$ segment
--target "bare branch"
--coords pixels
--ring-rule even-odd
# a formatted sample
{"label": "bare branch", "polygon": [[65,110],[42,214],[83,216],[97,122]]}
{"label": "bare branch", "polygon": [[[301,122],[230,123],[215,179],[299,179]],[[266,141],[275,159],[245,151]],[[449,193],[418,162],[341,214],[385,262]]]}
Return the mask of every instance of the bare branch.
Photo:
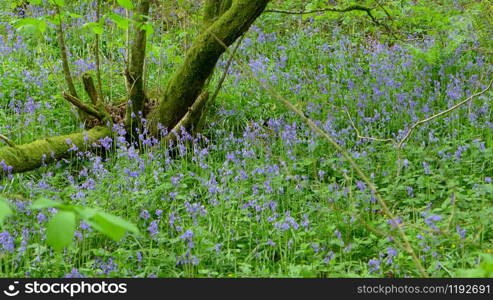
{"label": "bare branch", "polygon": [[216,88],[213,95],[209,101],[214,102],[218,95],[224,81],[227,76],[230,67],[232,63],[236,53],[245,35],[242,35],[242,36],[238,41],[230,56],[228,60],[221,78],[220,79]]}
{"label": "bare branch", "polygon": [[473,94],[464,100],[458,103],[447,109],[436,114],[425,119],[420,120],[413,124],[406,134],[397,145],[397,148],[401,148],[404,143],[408,140],[416,128],[426,123],[446,114],[451,112],[456,109],[472,100],[472,99],[481,95],[485,93],[490,89],[493,84],[493,78],[485,89],[477,93]]}
{"label": "bare branch", "polygon": [[366,140],[370,140],[380,142],[390,142],[394,144],[396,144],[395,140],[390,138],[384,138],[386,139],[372,137],[366,136],[361,135],[361,134],[358,128],[354,122],[349,112],[346,108],[342,108],[332,104],[332,106],[336,108],[336,109],[343,110],[347,116],[350,122],[356,133],[358,139]]}
{"label": "bare branch", "polygon": [[207,101],[209,97],[209,92],[205,91],[201,93],[192,106],[189,107],[187,112],[182,118],[174,127],[169,133],[175,132],[175,134],[169,134],[167,138],[170,139],[175,139],[176,135],[182,127],[188,129],[192,126],[200,115],[202,109]]}
{"label": "bare branch", "polygon": [[390,35],[396,39],[401,40],[394,33],[388,25],[384,23],[380,23],[371,12],[374,8],[362,6],[363,5],[353,5],[346,8],[332,8],[318,9],[306,11],[301,10],[299,11],[291,11],[271,9],[272,10],[265,10],[265,12],[270,13],[293,14],[299,15],[308,14],[328,12],[336,12],[341,13],[353,11],[362,11],[366,13],[375,25],[382,26],[387,30]]}
{"label": "bare branch", "polygon": [[11,147],[15,147],[15,143],[4,135],[2,134],[0,134],[0,140],[2,140],[8,145]]}

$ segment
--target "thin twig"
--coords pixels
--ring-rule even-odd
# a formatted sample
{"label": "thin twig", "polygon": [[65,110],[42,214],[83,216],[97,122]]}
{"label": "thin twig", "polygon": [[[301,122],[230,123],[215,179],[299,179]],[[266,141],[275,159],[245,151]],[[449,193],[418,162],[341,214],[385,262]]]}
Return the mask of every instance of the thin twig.
{"label": "thin twig", "polygon": [[380,2],[381,1],[375,0],[374,0],[375,4],[376,2],[377,4],[385,13],[391,21],[395,21],[394,20],[391,15],[388,11]]}
{"label": "thin twig", "polygon": [[341,13],[353,11],[364,11],[369,17],[375,25],[379,26],[383,26],[392,37],[398,40],[401,40],[401,38],[397,37],[388,25],[384,23],[380,23],[375,16],[371,12],[374,8],[367,7],[360,5],[353,5],[346,8],[332,8],[318,9],[306,11],[301,10],[297,11],[278,10],[276,9],[266,10],[263,12],[270,13],[293,14],[298,15],[311,14],[315,13],[332,12],[336,12]]}
{"label": "thin twig", "polygon": [[390,138],[386,138],[386,139],[372,137],[366,136],[361,135],[361,134],[358,128],[355,124],[349,112],[346,108],[342,108],[335,105],[331,105],[334,107],[338,109],[343,110],[346,114],[350,122],[356,133],[358,139],[366,140],[370,140],[380,142],[390,142],[394,144],[395,144],[395,140]]}
{"label": "thin twig", "polygon": [[5,135],[1,134],[0,135],[0,139],[4,141],[7,145],[11,147],[15,147],[15,143],[7,137]]}
{"label": "thin twig", "polygon": [[481,95],[485,93],[490,89],[493,84],[493,79],[492,79],[486,88],[480,92],[474,94],[462,101],[445,110],[438,113],[425,119],[420,120],[412,125],[406,134],[397,145],[397,148],[401,148],[404,143],[408,140],[416,128],[426,123],[446,114],[456,109],[472,100],[472,99]]}
{"label": "thin twig", "polygon": [[227,76],[229,69],[232,63],[236,53],[240,45],[243,40],[245,35],[242,35],[238,41],[231,54],[228,60],[223,73],[210,100],[208,102],[213,103],[217,97],[222,87],[222,85],[224,81]]}

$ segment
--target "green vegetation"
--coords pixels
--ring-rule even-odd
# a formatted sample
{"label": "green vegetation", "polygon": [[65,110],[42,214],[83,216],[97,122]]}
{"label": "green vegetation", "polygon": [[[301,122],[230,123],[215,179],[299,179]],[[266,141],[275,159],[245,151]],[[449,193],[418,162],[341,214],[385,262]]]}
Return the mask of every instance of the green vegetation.
{"label": "green vegetation", "polygon": [[[203,30],[230,6],[220,1],[209,0],[210,7],[205,11],[204,1],[159,1],[152,3],[149,18],[136,24],[130,12],[138,6],[138,0],[103,1],[100,22],[96,16],[96,2],[79,0],[61,5],[59,1],[0,2],[0,135],[0,168],[0,276],[10,277],[424,277],[396,229],[401,227],[428,277],[493,276],[493,88],[493,4],[489,1],[458,0],[454,1],[317,1],[272,1],[241,40],[230,69],[226,67],[232,48],[221,56],[212,75],[199,74],[203,81],[186,81],[174,70],[214,69],[214,59],[225,51]],[[54,4],[60,5],[68,56],[76,92],[86,104],[94,99],[84,94],[83,75],[98,76],[95,52],[99,50],[103,103],[96,107],[124,117],[127,94],[124,71],[129,62],[128,33],[136,25],[146,32],[146,54],[143,83],[149,103],[158,103],[171,85],[175,89],[173,103],[188,103],[181,107],[161,101],[161,113],[169,107],[185,112],[201,90],[215,91],[224,72],[228,73],[216,100],[206,104],[197,132],[178,131],[174,139],[162,139],[169,131],[156,125],[156,135],[148,134],[146,114],[134,138],[130,140],[123,124],[98,124],[87,120],[62,95],[66,87]],[[381,193],[398,224],[389,219],[370,188],[338,151],[257,82],[267,83],[346,149]],[[406,138],[412,125],[479,93],[463,105],[418,127]],[[203,64],[190,66],[184,60],[185,52],[197,54]],[[371,9],[369,15],[365,10],[309,12],[347,8],[357,4]],[[27,164],[29,172],[11,174],[10,164]],[[219,32],[222,27],[236,25],[222,20],[209,27]],[[211,60],[202,53],[198,40],[205,40]],[[226,36],[229,45],[236,39]]]}

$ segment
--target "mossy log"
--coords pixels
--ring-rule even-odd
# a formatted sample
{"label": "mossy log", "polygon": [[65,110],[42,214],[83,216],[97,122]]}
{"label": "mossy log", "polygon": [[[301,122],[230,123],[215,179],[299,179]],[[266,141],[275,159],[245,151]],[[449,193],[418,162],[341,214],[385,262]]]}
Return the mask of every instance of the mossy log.
{"label": "mossy log", "polygon": [[[87,131],[67,135],[51,137],[37,140],[27,144],[13,146],[5,146],[0,149],[0,177],[10,173],[15,173],[33,170],[40,167],[44,164],[48,164],[60,159],[69,157],[79,151],[91,148],[101,139],[111,135],[111,130],[106,127],[95,127]],[[8,170],[4,169],[6,165]]]}
{"label": "mossy log", "polygon": [[149,121],[149,131],[156,136],[158,135],[158,123],[165,128],[173,128],[187,112],[202,91],[206,80],[211,75],[218,60],[222,54],[226,51],[225,46],[229,46],[235,42],[239,37],[247,31],[252,24],[260,15],[264,10],[270,0],[234,0],[230,8],[196,38],[186,55],[184,62],[174,73],[168,82],[163,97],[160,101],[158,107],[152,111],[148,117]]}

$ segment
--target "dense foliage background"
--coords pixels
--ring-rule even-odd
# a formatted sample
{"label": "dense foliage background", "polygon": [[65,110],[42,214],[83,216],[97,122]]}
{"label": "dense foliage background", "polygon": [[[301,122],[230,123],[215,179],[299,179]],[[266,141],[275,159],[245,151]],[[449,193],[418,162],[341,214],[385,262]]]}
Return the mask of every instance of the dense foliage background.
{"label": "dense foliage background", "polygon": [[[208,106],[202,133],[194,136],[183,132],[176,146],[154,147],[155,140],[141,134],[140,145],[128,144],[122,137],[105,141],[108,151],[114,142],[118,150],[105,156],[73,149],[73,158],[27,173],[0,178],[0,196],[7,200],[14,213],[0,227],[0,276],[54,277],[105,276],[142,277],[403,277],[421,276],[410,255],[395,244],[396,225],[389,222],[370,191],[341,156],[297,117],[260,87],[240,63],[233,63],[218,99]],[[262,81],[267,82],[339,142],[370,176],[386,199],[430,276],[493,276],[493,159],[493,91],[486,92],[455,111],[421,126],[399,151],[394,144],[357,136],[400,140],[414,122],[439,112],[486,88],[493,76],[493,4],[488,0],[386,1],[356,1],[371,8],[377,24],[363,11],[303,14],[263,13],[240,44],[236,60],[248,65]],[[44,1],[34,6],[22,1],[0,2],[0,132],[19,144],[46,136],[69,133],[82,128],[74,109],[60,97],[64,87],[53,5]],[[170,74],[182,61],[184,53],[201,28],[202,1],[154,1],[151,12],[145,82],[151,98],[158,98]],[[58,253],[46,243],[46,227],[56,208],[34,209],[28,205],[40,197],[107,211],[133,223],[140,229],[140,234],[128,234],[118,242],[110,239],[81,220],[70,246]],[[95,5],[93,1],[68,1],[63,7],[66,41],[78,90],[82,89],[80,75],[95,71],[94,41]],[[125,88],[122,73],[127,56],[125,22],[115,17],[105,19],[101,46],[104,92],[107,102],[125,102]],[[268,9],[295,11],[350,6],[352,1],[288,1],[273,1]],[[127,17],[126,11],[115,1],[105,1],[104,13]],[[226,64],[226,54],[208,86],[213,91]]]}

